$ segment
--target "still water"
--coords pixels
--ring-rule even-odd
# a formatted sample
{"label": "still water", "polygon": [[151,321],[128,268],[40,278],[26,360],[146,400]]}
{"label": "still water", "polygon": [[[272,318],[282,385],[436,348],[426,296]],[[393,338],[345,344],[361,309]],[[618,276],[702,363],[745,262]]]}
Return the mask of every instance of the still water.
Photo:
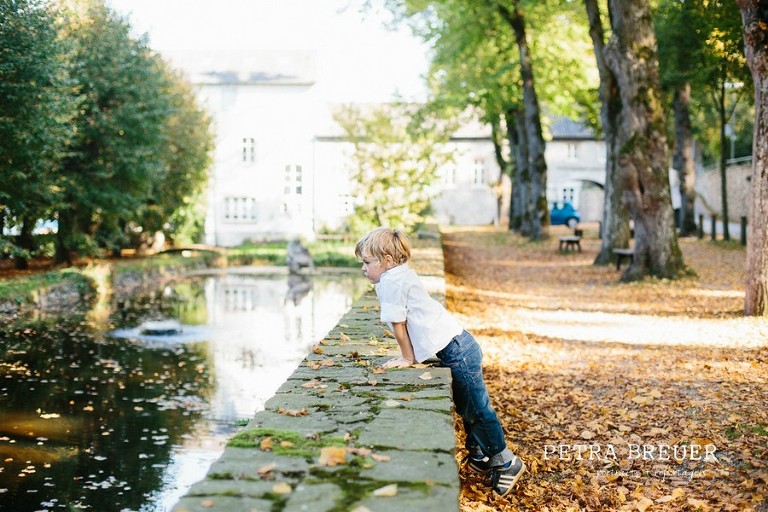
{"label": "still water", "polygon": [[[229,269],[226,273],[186,277],[157,289],[144,291],[98,311],[75,311],[65,317],[37,319],[22,326],[0,329],[0,510],[13,512],[68,510],[166,512],[193,483],[202,478],[239,426],[254,414],[296,368],[312,343],[322,339],[368,285],[359,275],[343,274],[289,280],[287,276],[254,275],[245,269]],[[156,336],[142,334],[141,325],[162,319],[179,320],[183,329],[178,335]]]}

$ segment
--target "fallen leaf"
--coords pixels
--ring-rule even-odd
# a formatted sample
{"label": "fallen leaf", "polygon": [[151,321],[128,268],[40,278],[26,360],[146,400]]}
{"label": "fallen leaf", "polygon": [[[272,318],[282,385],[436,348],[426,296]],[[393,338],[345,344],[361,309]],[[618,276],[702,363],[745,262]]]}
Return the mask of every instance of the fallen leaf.
{"label": "fallen leaf", "polygon": [[391,460],[391,457],[386,455],[374,453],[372,453],[371,456],[372,459],[377,462],[387,462]]}
{"label": "fallen leaf", "polygon": [[260,449],[263,451],[271,451],[273,447],[272,442],[272,437],[267,437],[263,439],[262,439],[260,443]]}
{"label": "fallen leaf", "polygon": [[385,401],[384,404],[385,406],[390,408],[401,407],[402,405],[401,403],[395,400],[390,400],[392,399]]}
{"label": "fallen leaf", "polygon": [[343,333],[340,333],[339,336],[340,341],[346,342],[351,340],[351,338],[347,335]]}
{"label": "fallen leaf", "polygon": [[637,502],[636,501],[635,506],[639,512],[644,512],[650,507],[653,505],[653,501],[646,497],[644,497]]}
{"label": "fallen leaf", "polygon": [[273,470],[277,467],[277,464],[273,462],[257,468],[256,469],[255,471],[259,474],[263,476],[267,474]]}
{"label": "fallen leaf", "polygon": [[430,372],[425,372],[420,375],[419,374],[419,379],[424,380],[430,380],[433,378]]}
{"label": "fallen leaf", "polygon": [[292,492],[292,488],[289,484],[284,482],[280,482],[280,483],[275,484],[272,489],[273,492],[277,494],[288,494]]}
{"label": "fallen leaf", "polygon": [[398,495],[398,488],[397,484],[391,484],[380,488],[373,491],[373,495],[379,497],[392,497]]}
{"label": "fallen leaf", "polygon": [[336,447],[333,446],[329,447],[325,447],[321,448],[320,456],[318,460],[318,464],[324,466],[333,467],[339,465],[346,464],[346,459],[347,451],[346,447]]}
{"label": "fallen leaf", "polygon": [[276,412],[283,415],[288,416],[294,417],[299,416],[304,416],[308,415],[308,411],[306,408],[291,410],[279,407]]}

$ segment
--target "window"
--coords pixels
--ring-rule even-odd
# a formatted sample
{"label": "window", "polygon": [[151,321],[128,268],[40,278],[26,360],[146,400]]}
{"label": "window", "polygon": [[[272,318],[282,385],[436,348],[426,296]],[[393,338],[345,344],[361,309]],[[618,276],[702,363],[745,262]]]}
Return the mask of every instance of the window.
{"label": "window", "polygon": [[303,179],[302,166],[298,165],[286,165],[285,170],[285,178],[284,193],[287,195],[302,195],[303,191]]}
{"label": "window", "polygon": [[562,198],[563,202],[567,202],[572,203],[574,202],[575,193],[574,188],[563,188],[562,191]]}
{"label": "window", "polygon": [[242,138],[242,163],[254,163],[256,160],[256,144],[254,138]]}
{"label": "window", "polygon": [[355,205],[355,198],[351,195],[345,194],[339,196],[340,200],[341,208],[343,215],[350,215],[354,213]]}
{"label": "window", "polygon": [[568,160],[575,160],[578,158],[577,151],[577,145],[574,143],[568,143],[567,146],[567,156]]}
{"label": "window", "polygon": [[224,198],[224,210],[223,215],[225,220],[231,222],[254,222],[257,218],[257,203],[255,198],[230,196]]}
{"label": "window", "polygon": [[475,159],[473,169],[473,185],[477,186],[485,184],[485,168],[483,160],[479,159]]}
{"label": "window", "polygon": [[455,164],[450,163],[440,168],[440,178],[442,185],[448,186],[452,186],[456,184],[456,169]]}

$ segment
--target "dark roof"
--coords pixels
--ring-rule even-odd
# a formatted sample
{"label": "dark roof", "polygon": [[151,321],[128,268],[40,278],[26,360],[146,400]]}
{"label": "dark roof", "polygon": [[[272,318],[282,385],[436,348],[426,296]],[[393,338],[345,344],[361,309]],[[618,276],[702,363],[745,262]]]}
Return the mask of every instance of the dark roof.
{"label": "dark roof", "polygon": [[575,121],[566,117],[558,116],[552,116],[549,130],[553,140],[556,139],[596,139],[594,131],[584,123],[579,121]]}
{"label": "dark roof", "polygon": [[169,58],[177,67],[181,68],[191,82],[200,85],[295,85],[304,86],[314,84],[316,72],[316,56],[313,50],[242,50],[232,51],[210,50],[193,50],[184,52],[177,52]]}

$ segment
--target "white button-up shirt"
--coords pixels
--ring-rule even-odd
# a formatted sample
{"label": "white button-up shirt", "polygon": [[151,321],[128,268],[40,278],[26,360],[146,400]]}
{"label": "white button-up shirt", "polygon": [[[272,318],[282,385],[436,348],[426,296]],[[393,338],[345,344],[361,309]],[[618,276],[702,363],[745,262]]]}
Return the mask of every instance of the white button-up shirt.
{"label": "white button-up shirt", "polygon": [[461,324],[446,310],[444,306],[430,296],[417,274],[405,264],[401,264],[383,273],[375,287],[381,308],[381,320],[390,324],[407,322],[407,329],[414,351],[416,361],[421,362],[443,349],[451,340],[463,331]]}

